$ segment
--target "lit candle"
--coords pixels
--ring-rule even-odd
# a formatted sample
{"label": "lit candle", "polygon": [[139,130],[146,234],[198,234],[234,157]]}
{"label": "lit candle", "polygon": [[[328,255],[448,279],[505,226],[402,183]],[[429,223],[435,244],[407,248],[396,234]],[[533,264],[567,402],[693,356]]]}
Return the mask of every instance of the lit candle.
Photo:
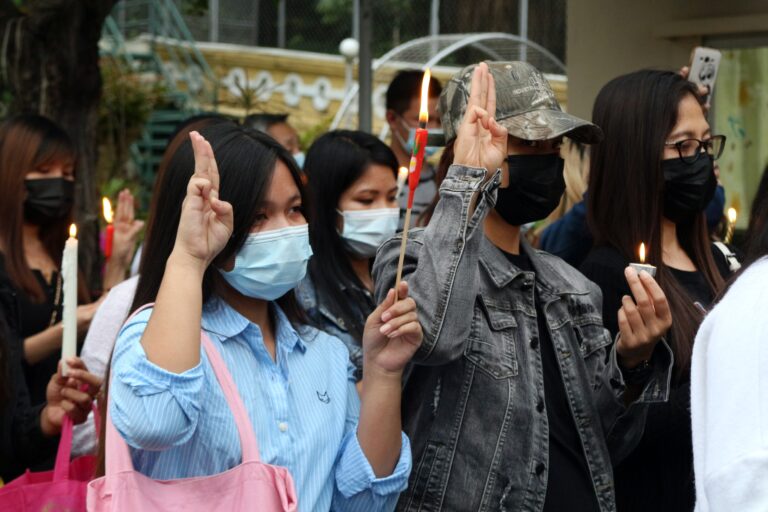
{"label": "lit candle", "polygon": [[413,151],[410,162],[408,178],[409,192],[402,236],[402,240],[395,285],[395,300],[398,300],[397,290],[402,277],[402,273],[403,265],[415,191],[419,183],[421,170],[423,165],[424,153],[427,141],[428,132],[427,127],[430,71],[428,68],[424,74],[421,93],[421,100],[419,118],[419,126],[416,130]]}
{"label": "lit candle", "polygon": [[409,169],[406,167],[400,167],[399,170],[397,180],[397,197],[399,198],[402,192],[407,179],[409,175]]}
{"label": "lit candle", "polygon": [[724,240],[726,244],[730,243],[732,240],[736,222],[737,220],[737,211],[734,207],[730,207],[727,212],[728,222],[726,234]]}
{"label": "lit candle", "polygon": [[113,216],[113,212],[110,200],[105,197],[102,200],[104,218],[107,223],[105,234],[104,255],[106,260],[111,259],[114,235]]}
{"label": "lit candle", "polygon": [[652,265],[645,263],[646,259],[646,249],[644,243],[640,243],[639,252],[638,250],[640,263],[630,263],[630,266],[636,270],[639,274],[643,269],[652,276],[655,277],[656,271],[656,267]]}
{"label": "lit candle", "polygon": [[76,226],[72,224],[69,231],[70,238],[66,241],[62,259],[61,272],[63,283],[63,312],[62,367],[63,376],[67,376],[68,372],[67,359],[76,356],[77,334],[77,295],[78,241],[76,237],[77,231]]}

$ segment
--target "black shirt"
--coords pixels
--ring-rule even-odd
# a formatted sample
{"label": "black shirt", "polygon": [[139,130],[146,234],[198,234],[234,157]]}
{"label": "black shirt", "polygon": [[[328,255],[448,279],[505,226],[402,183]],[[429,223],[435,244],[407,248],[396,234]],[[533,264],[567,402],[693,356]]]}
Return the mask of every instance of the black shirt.
{"label": "black shirt", "polygon": [[[544,315],[541,302],[537,293],[535,301],[538,326],[538,335],[543,370],[544,390],[543,404],[546,408],[549,430],[549,469],[546,495],[543,512],[587,512],[600,511],[583,448],[569,404],[556,354]],[[516,255],[504,253],[511,263],[522,270],[530,272],[534,270],[529,258],[523,253]]]}
{"label": "black shirt", "polygon": [[[617,511],[622,512],[672,511],[677,512],[693,511],[695,503],[695,494],[690,413],[690,371],[678,378],[673,379],[668,402],[650,404],[644,432],[639,444],[631,454],[614,468],[617,504]],[[632,296],[624,275],[624,270],[628,263],[618,251],[609,247],[595,247],[581,266],[581,271],[601,288],[603,293],[603,313],[604,323],[614,337],[618,331],[617,313],[621,306],[621,298],[625,295]],[[670,268],[674,277],[689,295],[692,302],[698,302],[704,309],[710,305],[714,296],[702,273],[697,271],[684,271]],[[713,255],[721,274],[728,274],[727,263],[721,253],[714,248]]]}
{"label": "black shirt", "polygon": [[50,469],[58,444],[58,437],[45,437],[40,429],[40,416],[44,403],[33,405],[30,400],[22,367],[22,344],[7,326],[6,315],[16,316],[15,306],[7,301],[11,297],[10,290],[0,281],[0,385],[2,389],[0,393],[0,477],[7,483],[23,473],[27,468],[40,469]]}
{"label": "black shirt", "polygon": [[[39,270],[32,270],[45,293],[45,300],[39,303],[33,302],[24,291],[17,288],[10,280],[5,271],[3,255],[0,253],[0,283],[6,296],[4,301],[0,301],[0,308],[6,308],[4,312],[11,331],[18,343],[23,344],[23,340],[40,333],[55,323],[61,321],[63,297],[59,272],[54,272],[50,281],[46,281]],[[45,401],[46,388],[51,377],[57,370],[61,352],[57,350],[45,359],[33,365],[23,362],[24,373],[31,403],[38,404]],[[14,311],[9,311],[7,304],[13,304]],[[19,353],[23,354],[23,347]]]}

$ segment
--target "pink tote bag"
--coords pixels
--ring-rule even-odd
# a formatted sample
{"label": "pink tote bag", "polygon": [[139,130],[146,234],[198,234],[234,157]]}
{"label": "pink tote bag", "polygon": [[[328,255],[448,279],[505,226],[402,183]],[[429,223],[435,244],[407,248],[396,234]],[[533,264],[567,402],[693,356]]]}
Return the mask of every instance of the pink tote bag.
{"label": "pink tote bag", "polygon": [[286,468],[260,463],[257,440],[244,405],[228,370],[218,351],[203,332],[202,337],[203,346],[234,417],[242,448],[242,464],[217,475],[164,481],[154,480],[134,470],[128,446],[114,427],[108,413],[106,428],[106,471],[104,476],[89,483],[87,493],[87,510],[93,512],[150,512],[181,511],[186,512],[297,511],[297,500],[293,480]]}
{"label": "pink tote bag", "polygon": [[[61,436],[53,471],[33,472],[28,471],[0,489],[0,511],[27,512],[84,512],[86,508],[86,492],[87,484],[93,477],[96,466],[96,456],[82,456],[70,462],[73,431],[72,419],[65,415],[62,425]],[[98,411],[94,406],[94,412],[98,425]]]}

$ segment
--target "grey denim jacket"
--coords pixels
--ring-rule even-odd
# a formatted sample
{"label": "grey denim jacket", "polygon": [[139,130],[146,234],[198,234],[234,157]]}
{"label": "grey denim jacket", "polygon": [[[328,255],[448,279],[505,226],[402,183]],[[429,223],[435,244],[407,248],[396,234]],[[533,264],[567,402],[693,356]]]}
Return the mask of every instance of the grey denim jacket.
{"label": "grey denim jacket", "polygon": [[[412,442],[414,466],[407,491],[400,497],[399,511],[478,510],[540,511],[544,504],[548,471],[548,419],[542,404],[544,387],[534,296],[539,296],[563,378],[564,386],[602,512],[615,511],[614,488],[611,461],[618,462],[635,447],[642,434],[648,403],[668,399],[673,354],[665,342],[659,342],[652,358],[652,372],[638,399],[626,408],[623,396],[625,385],[609,333],[602,325],[600,288],[558,257],[526,247],[536,274],[518,269],[483,235],[483,220],[495,203],[500,177],[499,171],[484,184],[486,170],[453,165],[440,188],[441,197],[428,228],[410,231],[403,274],[416,303],[425,338],[406,375],[403,399],[403,425]],[[373,269],[378,303],[394,283],[400,247],[400,235],[380,247]],[[469,219],[470,203],[477,192],[477,206]]]}

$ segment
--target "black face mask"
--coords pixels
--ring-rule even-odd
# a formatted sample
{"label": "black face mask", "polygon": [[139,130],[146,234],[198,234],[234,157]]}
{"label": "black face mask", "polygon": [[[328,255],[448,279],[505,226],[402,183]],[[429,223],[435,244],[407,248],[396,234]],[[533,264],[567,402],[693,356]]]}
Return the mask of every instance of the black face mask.
{"label": "black face mask", "polygon": [[74,201],[74,182],[63,178],[47,178],[45,179],[29,179],[25,180],[27,196],[24,206],[24,214],[27,221],[39,225],[59,220],[70,214]]}
{"label": "black face mask", "polygon": [[674,158],[662,161],[661,166],[664,176],[664,217],[675,223],[690,222],[697,215],[703,212],[713,197],[717,187],[717,180],[715,176],[713,159],[706,155],[702,155],[692,163],[686,163],[678,158]]}
{"label": "black face mask", "polygon": [[511,155],[507,157],[509,172],[509,186],[505,188],[499,188],[495,209],[507,223],[517,226],[545,218],[557,207],[566,188],[563,173],[564,161],[557,153],[540,155]]}

